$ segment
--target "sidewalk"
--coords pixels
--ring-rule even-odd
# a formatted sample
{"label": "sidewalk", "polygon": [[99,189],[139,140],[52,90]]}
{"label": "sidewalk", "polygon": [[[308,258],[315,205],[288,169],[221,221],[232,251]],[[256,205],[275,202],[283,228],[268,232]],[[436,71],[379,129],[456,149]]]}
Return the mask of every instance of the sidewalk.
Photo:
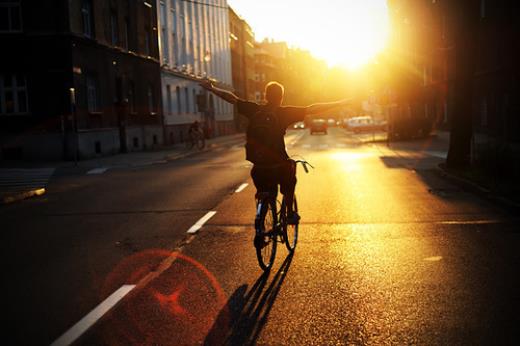
{"label": "sidewalk", "polygon": [[178,159],[211,151],[220,148],[241,145],[245,142],[245,133],[226,136],[222,136],[206,140],[206,146],[203,150],[193,149],[187,149],[185,143],[182,143],[155,151],[134,152],[90,159],[78,161],[77,163],[69,161],[40,162],[28,161],[6,161],[0,163],[0,204],[7,204],[34,196],[44,194],[46,186],[53,175],[86,174],[103,174],[108,170],[116,168],[139,167],[165,163]]}
{"label": "sidewalk", "polygon": [[[145,166],[164,163],[185,157],[195,155],[213,150],[220,147],[239,145],[245,142],[245,134],[235,134],[237,135],[222,136],[206,140],[206,145],[204,149],[199,150],[195,148],[191,149],[186,148],[185,142],[155,151],[135,152],[91,159],[79,161],[77,167],[80,167],[91,170],[98,168],[112,168],[135,167]],[[59,167],[69,167],[76,165],[72,162],[67,162],[65,166]]]}
{"label": "sidewalk", "polygon": [[517,181],[506,181],[496,177],[490,177],[485,175],[476,168],[469,168],[465,170],[455,170],[447,168],[444,162],[437,167],[440,175],[458,186],[498,205],[506,209],[516,213],[520,212],[520,183]]}
{"label": "sidewalk", "polygon": [[443,178],[463,189],[504,208],[516,212],[520,211],[520,182],[516,181],[505,181],[497,177],[486,176],[476,168],[469,168],[465,170],[453,170],[446,167],[445,162],[449,148],[449,132],[440,131],[428,139],[397,142],[390,142],[388,149],[398,152],[413,153],[423,153],[443,160],[431,167]]}

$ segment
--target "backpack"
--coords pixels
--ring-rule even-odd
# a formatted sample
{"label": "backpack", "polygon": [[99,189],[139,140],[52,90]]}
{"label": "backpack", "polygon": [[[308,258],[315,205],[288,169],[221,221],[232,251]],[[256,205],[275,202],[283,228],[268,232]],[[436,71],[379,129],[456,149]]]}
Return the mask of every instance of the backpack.
{"label": "backpack", "polygon": [[246,133],[246,159],[256,165],[271,165],[276,164],[279,159],[278,151],[280,127],[278,117],[274,110],[265,108],[258,111],[249,121]]}

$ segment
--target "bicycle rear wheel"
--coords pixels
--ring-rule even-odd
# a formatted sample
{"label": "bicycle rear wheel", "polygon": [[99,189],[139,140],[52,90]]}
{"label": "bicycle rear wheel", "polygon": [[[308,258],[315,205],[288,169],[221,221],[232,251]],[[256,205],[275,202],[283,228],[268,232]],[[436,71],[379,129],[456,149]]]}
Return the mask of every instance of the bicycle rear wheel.
{"label": "bicycle rear wheel", "polygon": [[205,140],[203,136],[201,135],[199,135],[199,138],[197,140],[197,148],[200,150],[204,149],[205,145]]}
{"label": "bicycle rear wheel", "polygon": [[[284,199],[282,206],[282,223],[284,243],[289,251],[292,252],[295,250],[298,238],[298,230],[299,226],[298,224],[294,225],[290,224],[287,224],[287,215],[289,210],[287,207]],[[298,212],[297,202],[296,200],[296,196],[294,196],[293,203],[293,208],[294,212]]]}
{"label": "bicycle rear wheel", "polygon": [[[259,265],[264,271],[270,270],[275,260],[277,244],[276,238],[276,226],[277,222],[276,211],[276,201],[266,199],[259,202],[261,204],[259,212],[255,220],[255,228],[256,232],[255,241],[255,245],[256,253]],[[259,237],[258,234],[262,234]]]}

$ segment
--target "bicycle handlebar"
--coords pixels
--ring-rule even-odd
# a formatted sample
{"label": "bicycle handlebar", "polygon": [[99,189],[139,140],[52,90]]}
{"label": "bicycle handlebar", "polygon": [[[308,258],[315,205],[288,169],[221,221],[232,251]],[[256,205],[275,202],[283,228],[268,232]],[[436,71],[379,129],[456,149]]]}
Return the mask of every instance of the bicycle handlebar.
{"label": "bicycle handlebar", "polygon": [[309,169],[308,169],[307,165],[311,167],[313,170],[314,168],[314,166],[313,166],[308,162],[305,160],[295,160],[295,163],[298,164],[298,163],[302,164],[303,167],[306,173],[309,173]]}

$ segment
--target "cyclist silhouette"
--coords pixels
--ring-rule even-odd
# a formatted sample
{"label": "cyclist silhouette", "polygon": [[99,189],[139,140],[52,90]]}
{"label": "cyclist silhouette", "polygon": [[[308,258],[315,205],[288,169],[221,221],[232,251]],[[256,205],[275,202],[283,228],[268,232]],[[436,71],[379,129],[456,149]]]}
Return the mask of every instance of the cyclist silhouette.
{"label": "cyclist silhouette", "polygon": [[[296,166],[294,161],[290,159],[286,151],[284,137],[287,127],[294,123],[304,120],[305,116],[319,114],[348,104],[347,100],[333,102],[313,104],[305,107],[293,106],[282,106],[284,94],[284,87],[280,83],[272,81],[265,86],[265,103],[260,104],[241,99],[231,92],[214,86],[211,81],[205,80],[199,84],[207,90],[226,101],[237,106],[238,112],[249,119],[247,133],[246,158],[254,164],[250,174],[257,190],[257,198],[259,192],[277,191],[280,184],[280,191],[286,199],[287,205],[292,207],[296,182]],[[288,211],[288,224],[297,224],[301,216],[292,210]]]}

